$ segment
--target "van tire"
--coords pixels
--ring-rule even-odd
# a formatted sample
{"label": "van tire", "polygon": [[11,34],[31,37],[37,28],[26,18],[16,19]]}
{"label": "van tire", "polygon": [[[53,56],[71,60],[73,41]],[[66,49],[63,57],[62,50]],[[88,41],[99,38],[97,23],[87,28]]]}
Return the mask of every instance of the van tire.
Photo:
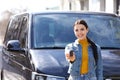
{"label": "van tire", "polygon": [[1,69],[1,80],[4,80],[3,69]]}

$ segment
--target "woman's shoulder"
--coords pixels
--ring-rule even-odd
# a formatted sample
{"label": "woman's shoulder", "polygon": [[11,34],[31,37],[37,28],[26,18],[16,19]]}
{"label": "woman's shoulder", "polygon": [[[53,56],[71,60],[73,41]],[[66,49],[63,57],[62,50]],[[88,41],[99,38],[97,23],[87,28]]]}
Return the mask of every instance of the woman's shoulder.
{"label": "woman's shoulder", "polygon": [[99,46],[96,42],[95,44],[98,49],[100,49],[100,44]]}
{"label": "woman's shoulder", "polygon": [[96,44],[94,45],[96,45],[98,54],[101,54],[101,49],[100,45]]}
{"label": "woman's shoulder", "polygon": [[75,41],[67,44],[66,46],[76,46],[78,43],[79,45],[78,40],[77,38]]}
{"label": "woman's shoulder", "polygon": [[68,47],[72,47],[73,43],[73,42],[69,43],[65,46]]}

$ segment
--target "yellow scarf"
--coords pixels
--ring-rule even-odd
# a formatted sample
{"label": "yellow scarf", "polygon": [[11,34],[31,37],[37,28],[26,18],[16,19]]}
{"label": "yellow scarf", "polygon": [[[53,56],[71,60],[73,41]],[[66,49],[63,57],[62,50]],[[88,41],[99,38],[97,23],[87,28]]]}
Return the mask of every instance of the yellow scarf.
{"label": "yellow scarf", "polygon": [[87,39],[83,39],[85,40],[79,40],[79,44],[81,44],[82,48],[82,61],[81,65],[80,74],[86,74],[88,71],[88,47],[89,43],[88,43]]}

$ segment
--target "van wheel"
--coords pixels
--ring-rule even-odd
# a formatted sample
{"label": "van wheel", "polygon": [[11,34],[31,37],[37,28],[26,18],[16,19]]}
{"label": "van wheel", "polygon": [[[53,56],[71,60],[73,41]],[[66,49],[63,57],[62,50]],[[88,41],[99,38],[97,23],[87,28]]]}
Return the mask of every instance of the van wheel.
{"label": "van wheel", "polygon": [[1,69],[1,80],[4,80],[3,69]]}

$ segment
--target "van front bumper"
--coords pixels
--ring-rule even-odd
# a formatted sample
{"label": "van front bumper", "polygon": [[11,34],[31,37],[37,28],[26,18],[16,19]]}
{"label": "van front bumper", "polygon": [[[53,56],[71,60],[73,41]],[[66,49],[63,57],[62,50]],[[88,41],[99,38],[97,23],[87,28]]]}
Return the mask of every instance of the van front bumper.
{"label": "van front bumper", "polygon": [[41,74],[36,72],[32,72],[32,80],[66,80],[65,77],[56,76],[44,74]]}

